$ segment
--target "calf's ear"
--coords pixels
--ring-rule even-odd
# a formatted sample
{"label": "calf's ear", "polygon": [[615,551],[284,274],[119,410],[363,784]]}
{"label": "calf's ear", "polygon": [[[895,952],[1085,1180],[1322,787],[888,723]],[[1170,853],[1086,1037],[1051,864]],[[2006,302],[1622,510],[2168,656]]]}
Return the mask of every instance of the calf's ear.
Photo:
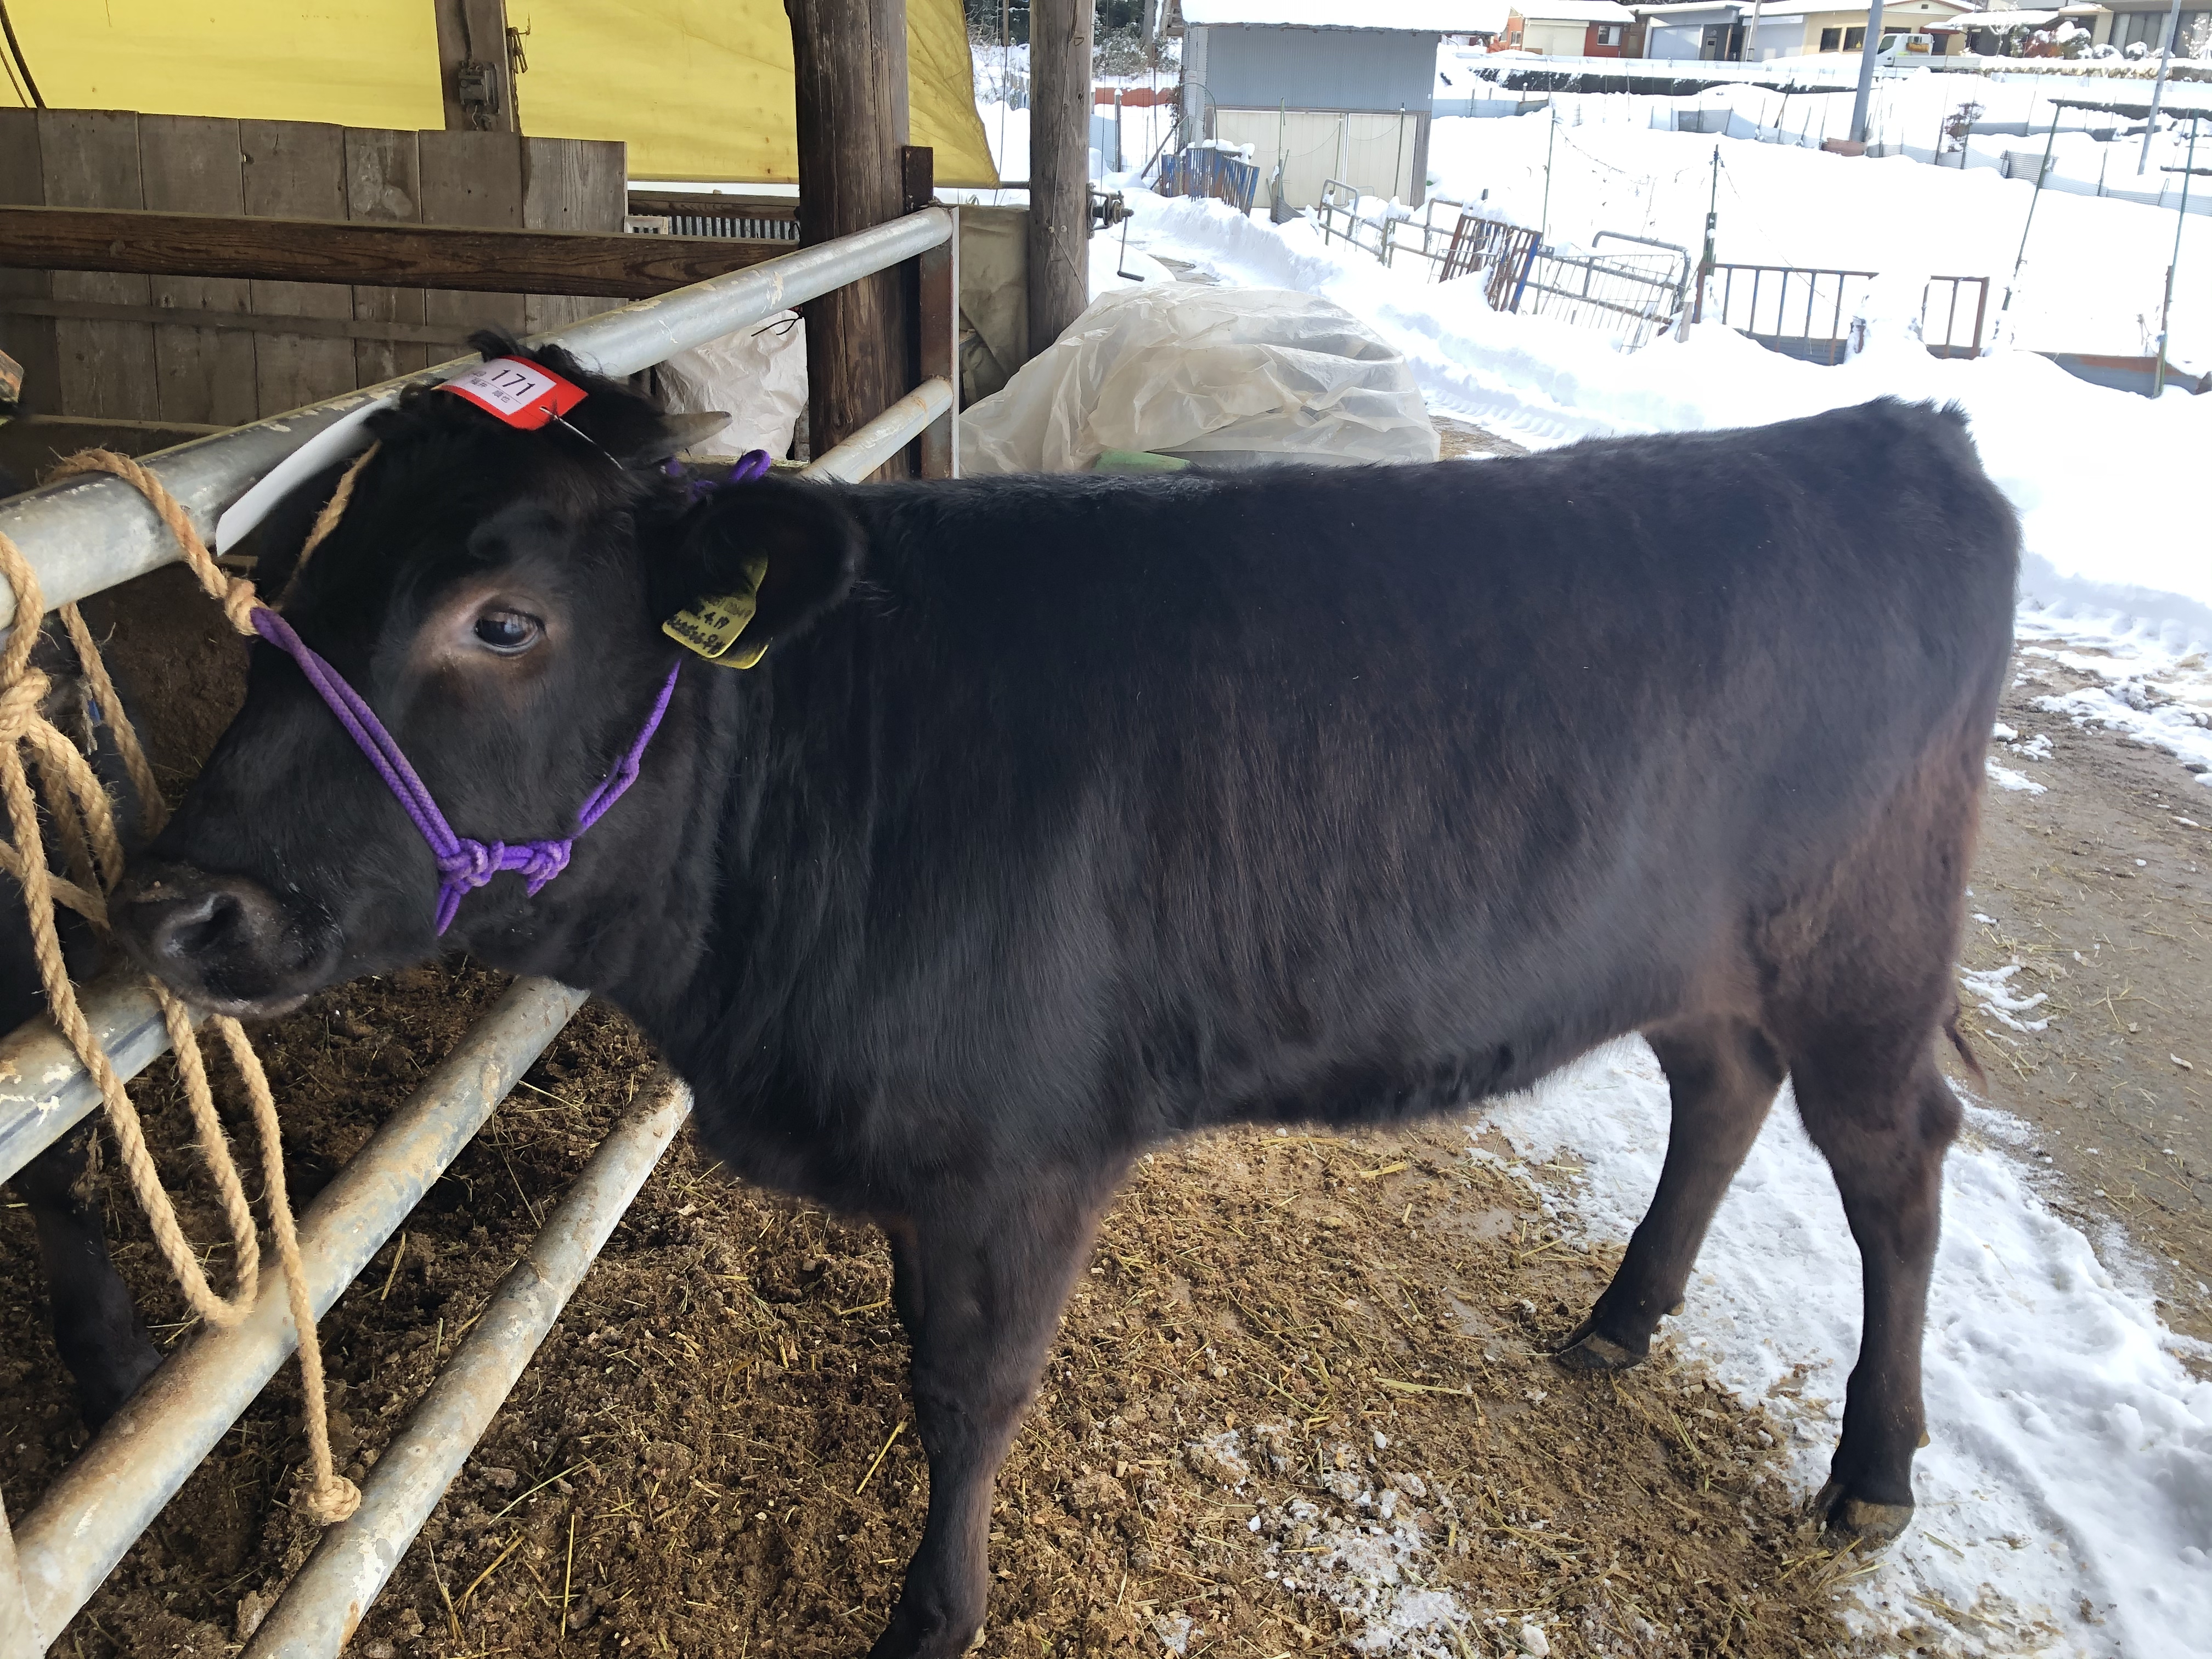
{"label": "calf's ear", "polygon": [[702,658],[727,667],[751,667],[773,647],[790,641],[847,596],[859,567],[864,539],[859,525],[827,489],[807,482],[765,478],[725,489],[677,520],[668,545],[654,563],[653,599],[665,631]]}

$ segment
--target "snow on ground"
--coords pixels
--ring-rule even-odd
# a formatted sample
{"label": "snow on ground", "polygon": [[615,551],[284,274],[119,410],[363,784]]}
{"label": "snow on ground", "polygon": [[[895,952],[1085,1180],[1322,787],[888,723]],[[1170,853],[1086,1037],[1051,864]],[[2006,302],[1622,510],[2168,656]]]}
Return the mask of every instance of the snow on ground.
{"label": "snow on ground", "polygon": [[[2146,1295],[2117,1283],[2080,1232],[2052,1213],[1996,1141],[2026,1144],[2033,1132],[2006,1115],[1970,1106],[1968,1131],[1946,1164],[1944,1219],[1923,1355],[1930,1445],[1916,1460],[1916,1524],[1850,1586],[1858,1620],[1878,1630],[1923,1620],[1950,1633],[1944,1650],[1964,1654],[2075,1654],[2124,1659],[2202,1651],[2212,1601],[2212,1384],[2191,1377]],[[1716,1218],[1671,1340],[1746,1398],[1762,1399],[1788,1428],[1796,1479],[1809,1492],[1825,1478],[1860,1327],[1859,1260],[1826,1164],[1802,1130],[1786,1091]],[[1668,1089],[1648,1048],[1633,1040],[1594,1054],[1489,1115],[1528,1166],[1578,1163],[1570,1218],[1593,1238],[1626,1238],[1648,1204],[1666,1148]],[[2025,1007],[1999,983],[1966,988]]]}
{"label": "snow on ground", "polygon": [[[1954,170],[1989,169],[1999,175],[2032,180],[2048,151],[2047,190],[2179,206],[2183,179],[2160,169],[2186,163],[2187,122],[2164,121],[2144,155],[2139,122],[2097,112],[2060,108],[2053,100],[2148,102],[2151,89],[2143,80],[2094,78],[2017,69],[1977,75],[1927,70],[1877,76],[1869,110],[1869,138],[1881,152]],[[1742,84],[1719,84],[1693,96],[1559,94],[1550,100],[1568,125],[1603,122],[1688,132],[1705,131],[1817,149],[1823,139],[1849,136],[1857,58],[1832,54],[1749,69],[1729,64],[1650,64],[1697,76],[1742,74]],[[1524,118],[1544,105],[1546,94],[1504,92],[1490,77],[1507,72],[1497,60],[1447,46],[1439,52],[1435,114]],[[2166,110],[2203,108],[2212,102],[2199,82],[2175,82],[2163,101]],[[1771,82],[1827,86],[1837,90],[1789,94],[1751,83],[1753,74]],[[1949,126],[1968,106],[1978,106],[1962,151]],[[2191,212],[2212,214],[2212,193],[2193,190]]]}
{"label": "snow on ground", "polygon": [[[1650,129],[1625,106],[1642,100],[1592,96],[1559,100],[1554,112],[1504,119],[1442,119],[1433,124],[1429,169],[1439,194],[1501,208],[1522,223],[1544,223],[1548,237],[1586,246],[1600,229],[1661,238],[1698,252],[1709,204],[1717,214],[1716,256],[1718,261],[1879,271],[1894,282],[1913,310],[1929,275],[1989,276],[1991,334],[2039,349],[2142,356],[2153,350],[2179,215],[2133,203],[2046,189],[2038,200],[2031,181],[2042,145],[2022,176],[2008,179],[1987,167],[1962,171],[1897,158],[1850,158],[1776,143]],[[2184,223],[2172,355],[2176,361],[2212,367],[2212,216],[2191,214]],[[2011,281],[2033,198],[2034,216],[2017,283]],[[2001,310],[2008,285],[2014,295],[2009,312]],[[2212,140],[2198,161],[2212,166]]]}

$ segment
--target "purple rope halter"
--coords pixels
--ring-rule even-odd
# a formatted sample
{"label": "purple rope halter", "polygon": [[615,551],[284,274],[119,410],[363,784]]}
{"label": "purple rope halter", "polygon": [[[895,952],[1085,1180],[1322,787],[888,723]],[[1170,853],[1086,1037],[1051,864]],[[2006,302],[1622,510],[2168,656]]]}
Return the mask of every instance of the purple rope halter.
{"label": "purple rope halter", "polygon": [[507,844],[457,836],[399,746],[364,699],[275,611],[258,606],[252,617],[259,636],[289,655],[365,754],[428,845],[441,875],[435,930],[441,937],[452,925],[462,897],[505,870],[522,873],[533,896],[568,866],[575,838],[596,823],[636,780],[645,750],[666,713],[680,672],[681,659],[672,666],[649,714],[631,747],[578,810],[576,836]]}
{"label": "purple rope halter", "polygon": [[[251,617],[259,636],[290,656],[370,762],[432,850],[441,877],[435,924],[439,937],[450,929],[463,896],[507,870],[524,875],[532,896],[566,869],[577,836],[592,827],[637,779],[644,752],[668,710],[680,672],[681,656],[672,667],[634,744],[578,810],[576,834],[562,838],[536,839],[514,844],[486,842],[456,834],[398,744],[365,700],[274,611],[257,605]],[[770,470],[767,453],[756,450],[741,458],[724,481],[693,480],[690,498],[696,503],[723,488],[751,481]],[[670,462],[670,475],[684,476],[675,462]]]}

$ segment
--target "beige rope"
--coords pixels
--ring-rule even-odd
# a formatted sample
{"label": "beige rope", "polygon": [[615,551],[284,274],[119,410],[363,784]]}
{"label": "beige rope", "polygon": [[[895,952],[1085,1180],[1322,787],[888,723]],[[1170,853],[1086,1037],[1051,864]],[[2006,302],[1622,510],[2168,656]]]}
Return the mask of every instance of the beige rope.
{"label": "beige rope", "polygon": [[[63,902],[105,926],[104,895],[120,879],[123,859],[110,801],[81,752],[42,715],[48,677],[29,663],[44,605],[34,572],[14,543],[0,534],[0,573],[15,593],[16,623],[0,656],[0,785],[15,841],[0,862],[21,884],[51,1014],[100,1091],[128,1178],[169,1267],[193,1310],[216,1326],[234,1326],[252,1305],[258,1290],[259,1244],[252,1214],[218,1118],[189,1009],[154,981],[204,1158],[216,1185],[236,1253],[236,1284],[228,1300],[215,1293],[175,1216],[127,1092],[80,1010],[61,952],[52,907]],[[321,1352],[284,1177],[280,1127],[266,1075],[238,1022],[220,1015],[211,1019],[244,1083],[261,1146],[265,1197],[298,1341],[311,1474],[308,1510],[325,1525],[349,1517],[360,1505],[359,1490],[335,1472],[329,1441]],[[137,488],[173,535],[187,563],[240,633],[249,635],[258,597],[252,583],[220,570],[183,508],[148,468],[114,453],[94,449],[64,459],[53,476],[109,472]],[[151,830],[167,817],[165,802],[90,630],[73,604],[60,610],[90,688],[111,729]],[[86,885],[58,881],[46,868],[39,815],[21,754],[27,745],[35,757],[65,843],[75,835],[85,843]],[[301,559],[334,528],[368,454],[345,473],[337,495],[319,517]]]}

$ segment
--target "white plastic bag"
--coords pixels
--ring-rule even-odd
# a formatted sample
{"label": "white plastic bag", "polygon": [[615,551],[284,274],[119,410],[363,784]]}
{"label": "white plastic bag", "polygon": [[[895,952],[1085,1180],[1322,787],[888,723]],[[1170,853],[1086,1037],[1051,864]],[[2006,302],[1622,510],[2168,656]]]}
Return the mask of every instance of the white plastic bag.
{"label": "white plastic bag", "polygon": [[1346,312],[1323,298],[1302,293],[1161,283],[1110,292],[1092,303],[1060,338],[1020,370],[1006,386],[962,414],[962,471],[975,473],[1089,470],[1105,449],[1160,452],[1222,465],[1286,459],[1340,463],[1435,461],[1439,444],[1407,362]]}
{"label": "white plastic bag", "polygon": [[656,369],[656,391],[671,413],[728,412],[730,424],[699,447],[702,453],[736,456],[757,448],[780,459],[790,450],[798,418],[806,405],[808,389],[804,326],[794,312],[787,312],[670,356]]}

